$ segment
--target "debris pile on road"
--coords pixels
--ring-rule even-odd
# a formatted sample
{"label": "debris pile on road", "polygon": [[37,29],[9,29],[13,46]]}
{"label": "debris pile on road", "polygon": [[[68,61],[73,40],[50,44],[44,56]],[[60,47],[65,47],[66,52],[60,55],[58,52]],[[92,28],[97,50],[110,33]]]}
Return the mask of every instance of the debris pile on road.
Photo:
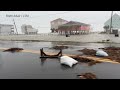
{"label": "debris pile on road", "polygon": [[58,49],[56,50],[63,49],[68,49],[70,47],[63,45],[56,45],[58,46],[53,46],[52,49]]}
{"label": "debris pile on road", "polygon": [[81,79],[97,79],[96,75],[92,73],[83,73],[80,75],[76,75]]}
{"label": "debris pile on road", "polygon": [[10,48],[3,51],[4,52],[18,52],[25,49],[21,48]]}
{"label": "debris pile on road", "polygon": [[[106,52],[109,56],[104,57],[100,57],[102,58],[109,59],[113,61],[119,62],[120,64],[120,47],[107,47],[103,48],[98,48],[101,49]],[[84,55],[92,56],[96,56],[96,50],[92,49],[86,49],[86,48],[82,50],[77,50],[83,52]]]}

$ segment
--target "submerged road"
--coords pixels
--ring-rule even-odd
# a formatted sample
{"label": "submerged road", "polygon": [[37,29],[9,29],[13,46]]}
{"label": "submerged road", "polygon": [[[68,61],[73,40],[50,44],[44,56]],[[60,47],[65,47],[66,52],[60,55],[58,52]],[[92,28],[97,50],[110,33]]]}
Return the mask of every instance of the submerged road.
{"label": "submerged road", "polygon": [[[88,56],[79,56],[77,57],[82,58],[91,59],[95,61],[106,62],[118,64],[120,64],[120,63],[109,59],[100,58],[96,57]],[[29,53],[38,54],[40,55],[40,51],[32,50],[23,50],[19,52]],[[67,54],[63,54],[63,55],[71,57],[76,57],[76,55]],[[44,52],[49,55],[54,55],[58,53],[56,53]],[[0,51],[2,51],[10,48],[0,48]]]}

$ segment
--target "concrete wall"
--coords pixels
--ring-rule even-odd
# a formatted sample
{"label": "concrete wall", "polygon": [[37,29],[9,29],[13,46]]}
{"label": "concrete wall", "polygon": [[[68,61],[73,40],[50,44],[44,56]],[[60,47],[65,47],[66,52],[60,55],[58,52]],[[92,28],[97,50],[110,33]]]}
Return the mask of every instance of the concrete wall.
{"label": "concrete wall", "polygon": [[106,34],[99,34],[95,33],[95,35],[93,32],[92,34],[84,35],[70,35],[70,37],[66,37],[65,35],[49,34],[45,34],[33,35],[0,35],[0,40],[21,40],[22,41],[23,40],[32,41],[30,40],[35,41],[65,41],[80,42],[103,42],[101,41],[109,39],[112,41],[110,42],[120,43],[120,37],[115,37],[114,35]]}

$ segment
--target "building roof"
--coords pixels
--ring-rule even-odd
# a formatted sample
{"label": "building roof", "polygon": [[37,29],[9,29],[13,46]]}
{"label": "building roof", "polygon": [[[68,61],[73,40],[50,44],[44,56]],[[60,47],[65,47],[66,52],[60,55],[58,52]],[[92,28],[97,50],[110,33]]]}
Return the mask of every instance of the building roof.
{"label": "building roof", "polygon": [[[112,24],[113,28],[120,28],[120,16],[119,15],[115,13],[112,17]],[[110,25],[108,26],[110,26],[111,20],[111,18],[107,20],[104,24],[106,26]]]}
{"label": "building roof", "polygon": [[82,25],[86,26],[90,26],[91,25],[79,22],[73,21],[71,21],[65,24],[59,26],[61,27],[66,26],[78,26]]}
{"label": "building roof", "polygon": [[79,22],[73,21],[71,21],[67,23],[59,26],[58,29],[58,30],[61,29],[67,30],[71,29],[75,30],[73,29],[78,28],[82,25],[83,26],[89,26],[91,25]]}
{"label": "building roof", "polygon": [[50,22],[61,21],[67,21],[68,23],[68,21],[61,18],[57,18],[59,19],[56,19]]}

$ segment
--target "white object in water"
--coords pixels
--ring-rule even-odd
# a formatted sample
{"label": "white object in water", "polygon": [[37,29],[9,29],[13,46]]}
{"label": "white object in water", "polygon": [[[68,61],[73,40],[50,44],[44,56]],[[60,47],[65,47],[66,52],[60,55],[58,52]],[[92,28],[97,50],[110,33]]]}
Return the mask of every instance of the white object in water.
{"label": "white object in water", "polygon": [[108,56],[108,54],[102,50],[98,50],[96,53],[97,56],[104,56],[102,57],[107,56]]}
{"label": "white object in water", "polygon": [[61,58],[60,56],[60,63],[63,64],[67,65],[71,67],[74,65],[72,64],[77,64],[79,62],[74,59],[70,57],[66,56],[62,56]]}

